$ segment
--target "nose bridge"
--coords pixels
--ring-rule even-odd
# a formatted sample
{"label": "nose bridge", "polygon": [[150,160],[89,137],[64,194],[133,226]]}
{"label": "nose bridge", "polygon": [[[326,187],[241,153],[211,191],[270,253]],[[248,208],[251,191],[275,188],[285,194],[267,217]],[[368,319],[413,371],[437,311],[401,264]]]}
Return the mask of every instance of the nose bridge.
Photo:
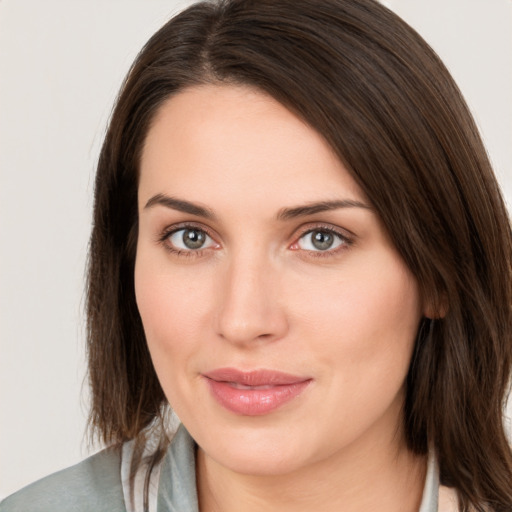
{"label": "nose bridge", "polygon": [[221,284],[220,297],[217,314],[218,322],[217,328],[220,335],[227,340],[239,344],[250,343],[257,340],[274,340],[283,336],[287,327],[287,321],[284,309],[281,307],[279,297],[280,291],[276,276],[276,270],[273,266],[268,255],[264,251],[253,248],[249,250],[245,248],[232,254],[227,262]]}

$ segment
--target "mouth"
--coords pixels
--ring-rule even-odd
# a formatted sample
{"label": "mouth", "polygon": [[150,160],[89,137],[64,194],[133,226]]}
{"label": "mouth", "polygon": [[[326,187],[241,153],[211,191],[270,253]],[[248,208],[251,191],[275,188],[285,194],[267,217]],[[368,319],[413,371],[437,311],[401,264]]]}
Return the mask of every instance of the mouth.
{"label": "mouth", "polygon": [[205,379],[215,400],[226,409],[236,414],[250,416],[265,415],[279,408],[300,395],[312,381],[312,378],[293,375],[282,372],[270,370],[258,370],[246,372],[231,368],[221,368],[202,375]]}

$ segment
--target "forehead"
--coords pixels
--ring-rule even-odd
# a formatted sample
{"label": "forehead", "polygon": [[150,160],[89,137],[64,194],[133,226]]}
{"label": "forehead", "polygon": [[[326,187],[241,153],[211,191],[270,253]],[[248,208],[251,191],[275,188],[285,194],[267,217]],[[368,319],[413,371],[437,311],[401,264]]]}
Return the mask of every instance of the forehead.
{"label": "forehead", "polygon": [[188,88],[167,100],[157,113],[147,136],[141,159],[140,196],[148,197],[152,194],[163,193],[191,197],[200,201],[214,201],[218,194],[223,198],[239,196],[270,199],[270,194],[278,202],[287,196],[291,202],[338,199],[341,193],[345,198],[363,199],[364,195],[322,136],[281,104],[267,94],[246,86],[220,85],[209,85]]}

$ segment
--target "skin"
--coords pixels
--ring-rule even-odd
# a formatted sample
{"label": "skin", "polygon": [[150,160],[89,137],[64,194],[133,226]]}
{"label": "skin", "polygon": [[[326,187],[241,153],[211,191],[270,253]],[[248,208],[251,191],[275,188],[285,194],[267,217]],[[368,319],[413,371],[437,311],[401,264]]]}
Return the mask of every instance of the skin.
{"label": "skin", "polygon": [[[366,197],[321,136],[271,97],[248,87],[228,85],[207,85],[187,89],[170,98],[160,109],[149,132],[141,159],[139,194],[140,221],[135,273],[136,297],[156,372],[169,402],[198,444],[197,478],[201,511],[232,511],[271,510],[418,511],[424,482],[425,460],[409,453],[404,443],[401,418],[406,376],[419,323],[425,309],[415,280],[390,241],[385,229]],[[268,414],[247,417],[227,410],[213,398],[203,373],[222,367],[250,370],[266,368],[312,379],[301,395]],[[282,209],[341,199],[342,207],[305,215],[277,218]],[[182,239],[184,224],[204,234],[204,245],[198,249],[187,248]],[[321,234],[334,229],[332,247],[320,250],[312,243],[311,230]],[[200,210],[184,212],[161,196],[177,198],[197,205],[214,215],[207,218]]]}

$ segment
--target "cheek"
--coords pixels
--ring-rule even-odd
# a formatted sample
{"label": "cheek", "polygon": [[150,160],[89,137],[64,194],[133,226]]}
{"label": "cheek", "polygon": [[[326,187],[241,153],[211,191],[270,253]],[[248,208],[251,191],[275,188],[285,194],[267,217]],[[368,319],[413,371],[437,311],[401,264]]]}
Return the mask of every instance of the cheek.
{"label": "cheek", "polygon": [[145,264],[136,265],[135,282],[137,303],[142,320],[148,347],[156,374],[169,404],[180,417],[190,422],[189,405],[195,403],[194,384],[196,379],[194,355],[200,352],[198,331],[203,317],[198,303],[197,290],[186,280],[180,279],[179,274],[156,273]]}
{"label": "cheek", "polygon": [[151,254],[146,258],[143,249],[137,257],[135,269],[135,289],[137,303],[154,366],[165,392],[173,387],[169,380],[178,378],[178,372],[187,368],[187,361],[196,352],[208,319],[209,302],[207,298],[210,294],[206,286],[198,285],[202,282],[209,283],[197,275],[192,280],[189,272],[185,274],[170,269],[168,262],[159,268],[159,262]]}
{"label": "cheek", "polygon": [[148,273],[146,278],[142,271],[136,279],[136,295],[137,303],[149,344],[160,343],[165,341],[172,342],[173,338],[179,334],[185,344],[187,340],[191,340],[199,320],[200,306],[194,298],[194,289],[182,284],[175,276],[171,278],[167,276],[154,276]]}
{"label": "cheek", "polygon": [[386,264],[386,272],[381,272],[379,266],[364,266],[364,274],[355,270],[346,272],[338,279],[323,283],[320,294],[316,286],[311,286],[308,301],[301,301],[296,308],[302,310],[302,331],[299,337],[311,340],[309,348],[323,366],[334,370],[327,374],[331,380],[329,388],[335,393],[343,394],[346,389],[363,404],[379,400],[390,401],[401,388],[407,373],[421,315],[421,307],[416,282],[402,266]]}

